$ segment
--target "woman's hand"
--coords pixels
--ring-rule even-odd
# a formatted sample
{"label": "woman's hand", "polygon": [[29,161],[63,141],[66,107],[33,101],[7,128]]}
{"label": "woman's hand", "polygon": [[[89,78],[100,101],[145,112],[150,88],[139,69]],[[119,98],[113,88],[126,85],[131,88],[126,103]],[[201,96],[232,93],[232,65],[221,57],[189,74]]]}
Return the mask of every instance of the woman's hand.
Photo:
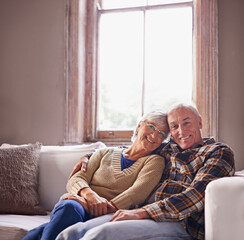
{"label": "woman's hand", "polygon": [[95,192],[91,189],[89,188],[85,188],[81,190],[79,194],[86,200],[88,206],[89,212],[91,215],[96,217],[99,216],[104,215],[111,212],[115,212],[115,207],[106,199],[102,197],[101,197]]}
{"label": "woman's hand", "polygon": [[110,213],[114,213],[118,210],[116,206],[111,202],[109,202],[108,207],[108,213],[107,211],[108,215]]}
{"label": "woman's hand", "polygon": [[114,221],[131,220],[146,219],[150,218],[150,216],[147,212],[147,211],[141,208],[137,209],[129,210],[118,210],[113,216],[110,221],[112,222]]}
{"label": "woman's hand", "polygon": [[79,162],[75,165],[69,177],[69,179],[77,172],[81,170],[81,171],[86,172],[87,168],[88,158],[86,155],[81,157]]}
{"label": "woman's hand", "polygon": [[74,200],[81,204],[85,210],[85,211],[89,213],[88,205],[86,200],[82,197],[78,195],[74,195],[69,193],[67,193],[61,196],[62,201],[63,200],[68,200],[66,199],[73,200]]}

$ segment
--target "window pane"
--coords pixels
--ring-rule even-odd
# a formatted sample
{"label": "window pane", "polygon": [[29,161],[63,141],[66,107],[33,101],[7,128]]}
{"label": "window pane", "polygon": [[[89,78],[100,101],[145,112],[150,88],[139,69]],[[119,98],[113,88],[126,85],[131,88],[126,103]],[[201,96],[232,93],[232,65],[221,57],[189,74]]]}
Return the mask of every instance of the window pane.
{"label": "window pane", "polygon": [[147,0],[102,0],[101,3],[102,10],[103,9],[115,9],[120,8],[131,7],[146,6]]}
{"label": "window pane", "polygon": [[155,5],[168,4],[179,3],[192,2],[192,0],[148,0],[148,5]]}
{"label": "window pane", "polygon": [[179,8],[171,8],[156,10],[151,10],[147,12],[146,19],[146,59],[145,104],[145,113],[155,108],[166,108],[173,103],[177,101],[191,101],[192,93],[192,8],[189,7]]}
{"label": "window pane", "polygon": [[143,16],[141,12],[125,12],[123,13],[111,13],[103,14],[100,19],[99,46],[98,77],[99,94],[98,111],[98,129],[103,130],[122,129],[120,130],[131,129],[136,125],[138,118],[141,114],[141,97],[143,65],[142,56],[143,33],[142,18]]}
{"label": "window pane", "polygon": [[114,9],[130,7],[148,6],[153,5],[159,5],[170,4],[179,3],[192,2],[192,0],[101,0],[101,8],[104,9]]}

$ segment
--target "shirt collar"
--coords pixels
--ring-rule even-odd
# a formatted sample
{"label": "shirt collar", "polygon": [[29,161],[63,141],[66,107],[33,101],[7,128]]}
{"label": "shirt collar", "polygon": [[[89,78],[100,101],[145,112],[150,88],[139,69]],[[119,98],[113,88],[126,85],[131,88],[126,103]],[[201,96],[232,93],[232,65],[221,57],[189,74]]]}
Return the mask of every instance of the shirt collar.
{"label": "shirt collar", "polygon": [[203,138],[203,143],[197,144],[190,148],[183,150],[176,144],[178,143],[174,143],[176,142],[171,138],[168,144],[170,148],[171,148],[173,152],[181,152],[191,150],[202,147],[206,145],[208,145],[214,143],[215,143],[215,139],[212,137],[210,138]]}

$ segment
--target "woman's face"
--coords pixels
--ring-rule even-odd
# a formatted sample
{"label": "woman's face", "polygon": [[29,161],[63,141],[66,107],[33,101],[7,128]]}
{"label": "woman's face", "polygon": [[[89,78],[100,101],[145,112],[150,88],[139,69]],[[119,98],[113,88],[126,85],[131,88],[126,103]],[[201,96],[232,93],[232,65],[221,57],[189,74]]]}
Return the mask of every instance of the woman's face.
{"label": "woman's face", "polygon": [[142,121],[138,126],[137,130],[138,132],[135,141],[135,143],[139,145],[144,149],[147,151],[152,151],[159,147],[160,145],[166,137],[166,135],[167,129],[160,129],[156,124],[149,121]]}

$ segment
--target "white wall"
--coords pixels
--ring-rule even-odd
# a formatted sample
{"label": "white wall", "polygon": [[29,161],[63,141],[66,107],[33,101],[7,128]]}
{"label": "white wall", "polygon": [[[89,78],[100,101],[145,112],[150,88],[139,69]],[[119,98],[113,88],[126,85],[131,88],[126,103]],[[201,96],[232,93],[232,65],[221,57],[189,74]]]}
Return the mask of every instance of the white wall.
{"label": "white wall", "polygon": [[[0,143],[7,142],[19,144],[20,143],[33,142],[37,140],[45,144],[61,144],[64,138],[65,118],[65,91],[64,68],[64,26],[65,0],[0,0],[0,127]],[[244,0],[219,0],[219,140],[229,144],[235,152],[237,170],[244,169],[244,147],[242,143],[242,136],[244,132],[244,112],[243,107],[244,99],[243,95],[244,57],[243,45],[244,41],[244,30],[243,26],[244,18]]]}

